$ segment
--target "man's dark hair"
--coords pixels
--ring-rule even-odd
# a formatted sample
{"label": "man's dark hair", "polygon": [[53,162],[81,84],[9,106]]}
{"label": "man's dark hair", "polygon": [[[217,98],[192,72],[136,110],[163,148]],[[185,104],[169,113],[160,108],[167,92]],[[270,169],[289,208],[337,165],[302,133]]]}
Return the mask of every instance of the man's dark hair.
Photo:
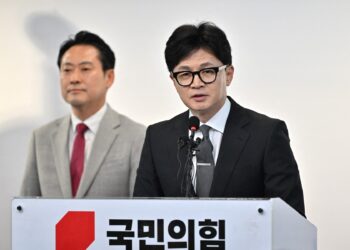
{"label": "man's dark hair", "polygon": [[171,72],[179,62],[189,55],[193,52],[201,48],[209,51],[220,60],[223,64],[228,65],[232,65],[231,49],[230,45],[228,41],[224,32],[214,24],[209,22],[204,22],[197,25],[192,25],[188,24],[178,27],[172,34],[168,40],[166,44],[165,55],[166,63],[169,71]]}
{"label": "man's dark hair", "polygon": [[104,40],[97,35],[93,33],[86,31],[79,31],[74,37],[64,41],[60,48],[58,56],[57,62],[59,69],[61,66],[61,61],[63,56],[67,50],[76,45],[90,45],[95,47],[99,52],[99,58],[102,64],[103,71],[105,71],[109,69],[114,69],[115,63],[115,57],[114,53],[107,43],[106,45]]}

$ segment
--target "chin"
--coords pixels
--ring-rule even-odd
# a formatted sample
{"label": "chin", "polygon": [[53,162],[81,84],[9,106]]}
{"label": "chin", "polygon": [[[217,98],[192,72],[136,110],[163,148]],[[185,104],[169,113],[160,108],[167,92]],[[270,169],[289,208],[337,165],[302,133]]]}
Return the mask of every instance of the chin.
{"label": "chin", "polygon": [[74,99],[75,100],[68,100],[68,102],[71,106],[75,107],[79,107],[84,105],[84,102],[82,100],[78,100]]}
{"label": "chin", "polygon": [[208,105],[204,103],[195,103],[197,104],[188,105],[189,109],[193,110],[191,111],[199,112],[203,112],[203,111],[207,110],[209,105]]}

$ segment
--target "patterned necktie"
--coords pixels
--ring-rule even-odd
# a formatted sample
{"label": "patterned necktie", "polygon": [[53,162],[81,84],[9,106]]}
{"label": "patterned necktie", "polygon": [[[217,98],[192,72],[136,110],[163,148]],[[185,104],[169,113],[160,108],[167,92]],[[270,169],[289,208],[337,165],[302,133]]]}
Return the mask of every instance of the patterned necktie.
{"label": "patterned necktie", "polygon": [[76,128],[77,132],[75,138],[73,148],[70,165],[71,176],[72,190],[72,194],[74,198],[78,189],[82,173],[83,173],[84,163],[85,141],[84,134],[88,128],[84,123],[79,123]]}
{"label": "patterned necktie", "polygon": [[197,149],[196,158],[197,162],[196,179],[196,189],[198,197],[209,197],[209,194],[213,178],[215,164],[212,152],[213,150],[213,146],[211,142],[209,137],[209,133],[210,127],[206,125],[201,125],[200,129],[203,135],[203,141],[198,145]]}

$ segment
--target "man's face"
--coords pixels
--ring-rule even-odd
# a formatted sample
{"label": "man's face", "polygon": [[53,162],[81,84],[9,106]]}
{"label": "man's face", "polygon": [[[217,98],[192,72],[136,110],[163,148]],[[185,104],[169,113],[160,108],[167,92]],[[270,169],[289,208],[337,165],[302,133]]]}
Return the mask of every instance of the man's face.
{"label": "man's face", "polygon": [[[172,76],[171,76],[178,94],[185,105],[191,110],[193,114],[198,116],[203,123],[207,121],[220,110],[224,103],[227,95],[226,89],[230,84],[232,80],[234,70],[232,66],[227,67],[227,68],[217,72],[217,76],[215,81],[209,84],[206,84],[199,79],[198,75],[195,76],[191,85],[186,87],[180,86]],[[173,70],[173,72],[186,71],[197,71],[206,68],[222,66],[224,64],[211,53],[203,49],[199,49],[191,54],[180,62]]]}
{"label": "man's face", "polygon": [[105,102],[107,90],[112,85],[114,78],[114,70],[110,69],[105,72],[103,71],[102,64],[99,58],[99,52],[94,46],[86,45],[75,45],[66,51],[63,56],[61,62],[60,74],[61,90],[64,100],[71,105],[74,111],[82,111],[86,113],[93,114],[101,108]]}

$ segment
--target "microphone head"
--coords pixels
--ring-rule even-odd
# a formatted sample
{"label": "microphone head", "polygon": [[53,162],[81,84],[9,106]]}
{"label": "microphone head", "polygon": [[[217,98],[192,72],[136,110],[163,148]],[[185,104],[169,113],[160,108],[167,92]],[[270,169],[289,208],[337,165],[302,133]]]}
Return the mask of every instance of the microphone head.
{"label": "microphone head", "polygon": [[189,119],[189,130],[191,130],[193,132],[197,131],[199,129],[199,125],[200,123],[199,118],[195,116],[191,116]]}

